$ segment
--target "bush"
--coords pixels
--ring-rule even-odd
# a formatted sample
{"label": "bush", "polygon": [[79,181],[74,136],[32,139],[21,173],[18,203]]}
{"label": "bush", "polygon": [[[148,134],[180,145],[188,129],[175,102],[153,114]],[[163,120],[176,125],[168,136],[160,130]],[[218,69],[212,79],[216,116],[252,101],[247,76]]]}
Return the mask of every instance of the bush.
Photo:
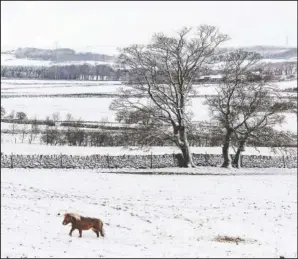
{"label": "bush", "polygon": [[16,115],[16,119],[19,120],[27,120],[28,119],[26,114],[23,112],[17,112]]}

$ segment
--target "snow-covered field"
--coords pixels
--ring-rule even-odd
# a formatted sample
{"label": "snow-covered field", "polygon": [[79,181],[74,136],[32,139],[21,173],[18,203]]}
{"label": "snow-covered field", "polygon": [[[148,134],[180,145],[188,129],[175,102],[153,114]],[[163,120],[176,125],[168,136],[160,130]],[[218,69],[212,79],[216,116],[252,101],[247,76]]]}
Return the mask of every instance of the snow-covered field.
{"label": "snow-covered field", "polygon": [[[57,63],[52,61],[42,60],[35,60],[29,59],[23,58],[25,59],[16,58],[15,55],[11,54],[7,54],[1,53],[1,65],[4,66],[26,66],[45,67],[54,66],[77,65],[81,65],[86,64],[95,65],[106,64],[112,66],[116,63],[111,61],[107,62],[103,61],[92,61],[94,60],[86,61],[77,61],[59,62]],[[264,59],[260,62],[265,63],[276,63],[297,62],[297,57],[290,57],[292,58],[284,59]],[[212,65],[215,67],[219,67],[223,64],[220,61],[219,63]]]}
{"label": "snow-covered field", "polygon": [[5,108],[8,113],[13,110],[16,112],[21,111],[25,112],[29,118],[33,118],[44,119],[48,116],[50,116],[54,113],[59,112],[62,120],[66,118],[67,113],[71,113],[74,118],[89,121],[99,121],[103,118],[108,117],[108,121],[115,121],[115,112],[110,110],[109,108],[112,98],[1,98],[1,105]]}
{"label": "snow-covered field", "polygon": [[120,85],[123,84],[119,81],[95,81],[73,80],[42,80],[34,79],[36,80],[28,79],[1,79],[1,91],[3,91],[13,89],[22,89],[41,88],[39,89],[46,88],[52,88],[56,89],[54,93],[59,93],[59,88],[69,87],[73,88],[74,87],[83,87],[88,89],[93,86],[95,87],[108,86],[116,85]]}
{"label": "snow-covered field", "polygon": [[262,59],[261,62],[268,63],[278,63],[293,62],[297,62],[297,57],[290,57],[292,58],[284,59]]}
{"label": "snow-covered field", "polygon": [[[50,116],[54,113],[59,112],[62,120],[65,119],[67,114],[71,113],[74,118],[89,121],[99,121],[108,118],[108,122],[115,122],[115,111],[110,110],[109,107],[113,99],[111,98],[3,98],[1,100],[1,104],[9,114],[13,109],[15,112],[22,111],[26,113],[29,118],[33,118],[44,119],[48,116]],[[205,98],[196,97],[191,100],[193,116],[193,121],[202,121],[209,120],[209,114],[208,107],[204,104]],[[289,130],[293,132],[297,132],[297,115],[293,114],[285,114],[287,118],[286,123],[281,127],[285,130]]]}
{"label": "snow-covered field", "polygon": [[83,86],[87,85],[98,85],[105,84],[103,85],[118,84],[123,84],[119,81],[98,81],[78,80],[55,80],[35,79],[15,79],[5,78],[1,80],[1,84],[4,85],[9,85],[17,87],[20,86],[24,85],[28,87],[33,86],[41,86],[39,87],[48,86],[60,86],[67,85],[71,86],[75,85],[79,85]]}
{"label": "snow-covered field", "polygon": [[[36,117],[40,119],[44,119],[54,113],[59,112],[61,116],[61,119],[65,119],[67,113],[71,113],[74,118],[80,118],[87,121],[99,121],[103,118],[108,117],[109,122],[115,121],[115,111],[110,110],[109,107],[113,99],[114,98],[60,98],[38,98],[1,98],[1,105],[5,108],[8,113],[13,110],[16,112],[21,111],[25,112],[30,119]],[[194,114],[194,120],[208,120],[209,116],[207,107],[202,103],[206,100],[203,98],[192,98],[192,110]]]}
{"label": "snow-covered field", "polygon": [[[116,120],[115,111],[110,110],[110,105],[113,99],[111,98],[8,98],[10,99],[5,98],[1,100],[1,104],[6,110],[9,113],[14,110],[15,112],[22,111],[26,113],[29,118],[45,119],[48,116],[50,116],[54,113],[59,113],[62,120],[66,119],[66,115],[70,112],[75,119],[80,119],[88,121],[99,121],[103,120],[111,122],[115,122]],[[191,103],[191,107],[193,114],[193,121],[209,121],[209,112],[207,107],[204,103],[205,99],[198,97],[196,98],[192,98]],[[297,115],[288,113],[286,115],[286,122],[280,127],[278,129],[291,131],[295,133],[297,132]]]}
{"label": "snow-covered field", "polygon": [[56,63],[56,62],[44,60],[39,60],[25,59],[16,58],[15,55],[9,54],[1,54],[1,65],[4,66],[23,66],[44,67],[55,66],[76,65],[81,65],[85,64],[96,65],[105,64],[114,65],[114,63],[113,62],[93,61],[78,61],[60,62]]}
{"label": "snow-covered field", "polygon": [[[13,110],[16,112],[21,111],[25,112],[29,118],[33,118],[44,119],[54,113],[59,112],[62,120],[65,119],[67,113],[71,113],[76,119],[80,119],[88,121],[100,121],[103,119],[111,122],[115,122],[115,112],[110,110],[109,107],[114,98],[65,98],[61,97],[55,98],[47,98],[41,97],[29,98],[19,97],[17,98],[1,98],[1,104],[5,109],[8,114]],[[71,94],[94,93],[116,93],[119,87],[121,87],[121,82],[117,82],[113,81],[109,82],[79,81],[65,81],[43,80],[15,80],[5,79],[1,81],[1,95],[10,94],[31,94],[35,95],[48,94]],[[209,121],[209,116],[208,107],[204,105],[205,97],[196,97],[191,99],[191,110],[194,116],[193,121]],[[297,116],[294,114],[286,114],[286,123],[278,130],[289,130],[295,133],[297,132]],[[211,95],[216,93],[216,84],[208,84],[206,85],[195,86],[198,95]],[[280,90],[284,89],[297,87],[297,81],[276,82],[275,87]],[[285,95],[298,95],[295,93],[285,93]]]}
{"label": "snow-covered field", "polygon": [[[105,93],[107,89],[112,91],[116,91],[118,87],[123,84],[119,81],[88,81],[66,80],[40,80],[18,79],[1,79],[1,93],[5,94],[8,91],[16,90],[20,93],[24,91],[31,91],[35,93],[41,90],[41,94],[62,93],[79,93],[82,91],[91,91],[96,90]],[[194,85],[199,94],[205,95],[206,94],[215,94],[216,84]],[[273,84],[276,88],[282,90],[282,89],[291,88],[297,87],[297,81],[293,80],[294,81],[283,81]],[[50,89],[54,87],[54,90]]]}
{"label": "snow-covered field", "polygon": [[[86,170],[55,170],[1,169],[1,258],[22,257],[68,258],[125,257],[253,257],[297,257],[297,175],[294,169],[291,174],[283,175],[285,169],[279,169],[280,175],[199,176],[137,175],[109,174]],[[103,220],[106,234],[105,238],[99,238],[91,231],[83,231],[83,238],[78,238],[78,232],[74,230],[73,237],[68,236],[70,226],[62,226],[62,214],[67,211],[76,212],[86,216],[99,217]],[[232,243],[218,242],[213,240],[219,235],[243,238],[246,242]],[[272,170],[261,169],[255,172],[261,174]],[[249,170],[241,169],[244,174]],[[219,168],[211,170],[225,170]]]}

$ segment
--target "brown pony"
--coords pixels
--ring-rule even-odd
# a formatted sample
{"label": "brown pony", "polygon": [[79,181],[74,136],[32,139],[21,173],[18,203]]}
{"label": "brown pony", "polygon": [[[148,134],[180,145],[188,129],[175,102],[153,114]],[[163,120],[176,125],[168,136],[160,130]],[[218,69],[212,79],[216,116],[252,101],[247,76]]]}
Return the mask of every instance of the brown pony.
{"label": "brown pony", "polygon": [[84,217],[74,213],[67,213],[65,214],[64,215],[64,219],[62,223],[64,225],[66,225],[70,223],[72,224],[72,227],[69,233],[70,236],[72,236],[72,232],[76,229],[78,229],[79,233],[79,237],[82,237],[82,230],[87,230],[92,229],[96,234],[98,238],[99,236],[99,232],[103,238],[104,237],[103,224],[103,223],[100,219],[96,218]]}

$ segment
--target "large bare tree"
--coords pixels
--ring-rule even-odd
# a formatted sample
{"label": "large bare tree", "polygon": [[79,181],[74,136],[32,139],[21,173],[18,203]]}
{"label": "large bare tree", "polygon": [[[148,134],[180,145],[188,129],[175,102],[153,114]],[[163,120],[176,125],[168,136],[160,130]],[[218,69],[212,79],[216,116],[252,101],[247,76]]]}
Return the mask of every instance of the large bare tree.
{"label": "large bare tree", "polygon": [[217,47],[222,43],[228,39],[227,35],[219,33],[218,29],[212,26],[202,25],[195,29],[185,28],[179,31],[177,35],[172,38],[161,33],[154,35],[150,44],[146,45],[134,45],[123,49],[119,59],[120,63],[126,67],[130,72],[130,77],[129,90],[123,90],[123,96],[112,103],[111,108],[118,111],[127,109],[140,112],[146,115],[142,117],[152,118],[155,127],[154,134],[170,139],[180,148],[185,166],[190,167],[194,166],[190,150],[187,136],[189,131],[191,114],[189,109],[190,99],[190,95],[193,90],[192,86],[194,81],[202,72],[206,65],[213,60]]}
{"label": "large bare tree", "polygon": [[280,128],[285,121],[285,113],[292,112],[294,102],[290,100],[284,101],[279,94],[279,92],[271,88],[266,90],[270,95],[265,98],[256,108],[254,113],[247,119],[243,125],[236,130],[235,135],[238,141],[238,146],[237,151],[232,163],[235,167],[240,168],[240,159],[242,151],[244,151],[245,144],[249,141],[253,143],[262,143],[263,146],[266,142],[266,147],[276,147],[277,145],[281,145],[280,147],[287,145],[293,145],[294,141],[294,137],[288,132],[281,131],[276,129]]}
{"label": "large bare tree", "polygon": [[225,128],[225,134],[223,142],[223,155],[224,161],[222,167],[231,167],[231,161],[229,151],[233,135],[238,139],[239,145],[234,162],[236,166],[239,166],[239,158],[241,153],[247,140],[255,136],[254,134],[260,133],[262,129],[274,126],[283,122],[284,118],[282,113],[288,109],[284,102],[279,98],[278,93],[267,81],[262,80],[262,76],[256,77],[254,69],[261,59],[260,55],[256,53],[237,50],[236,51],[228,53],[223,57],[222,71],[224,79],[217,89],[217,96],[206,99],[208,104],[214,121],[218,123],[218,127]]}

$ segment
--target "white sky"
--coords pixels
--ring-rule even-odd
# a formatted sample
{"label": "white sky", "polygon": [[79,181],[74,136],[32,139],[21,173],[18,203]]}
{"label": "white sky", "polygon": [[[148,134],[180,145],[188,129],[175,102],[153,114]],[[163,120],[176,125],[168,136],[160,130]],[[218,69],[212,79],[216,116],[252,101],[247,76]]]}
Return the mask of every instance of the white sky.
{"label": "white sky", "polygon": [[232,38],[227,45],[234,46],[263,45],[273,45],[280,46],[286,44],[286,35],[290,46],[297,46],[297,1],[243,2],[188,2],[184,1],[176,2],[115,2],[90,2],[86,1],[74,2],[48,2],[44,1],[36,2],[25,1],[15,2],[6,1],[1,3],[1,49],[29,46],[43,48],[54,48],[56,40],[59,47],[69,47],[77,50],[96,51],[112,55],[117,47],[122,47],[135,43],[147,43],[153,33],[158,32],[172,33],[184,26],[195,26],[201,24],[206,24],[218,26],[222,32],[227,33]]}

